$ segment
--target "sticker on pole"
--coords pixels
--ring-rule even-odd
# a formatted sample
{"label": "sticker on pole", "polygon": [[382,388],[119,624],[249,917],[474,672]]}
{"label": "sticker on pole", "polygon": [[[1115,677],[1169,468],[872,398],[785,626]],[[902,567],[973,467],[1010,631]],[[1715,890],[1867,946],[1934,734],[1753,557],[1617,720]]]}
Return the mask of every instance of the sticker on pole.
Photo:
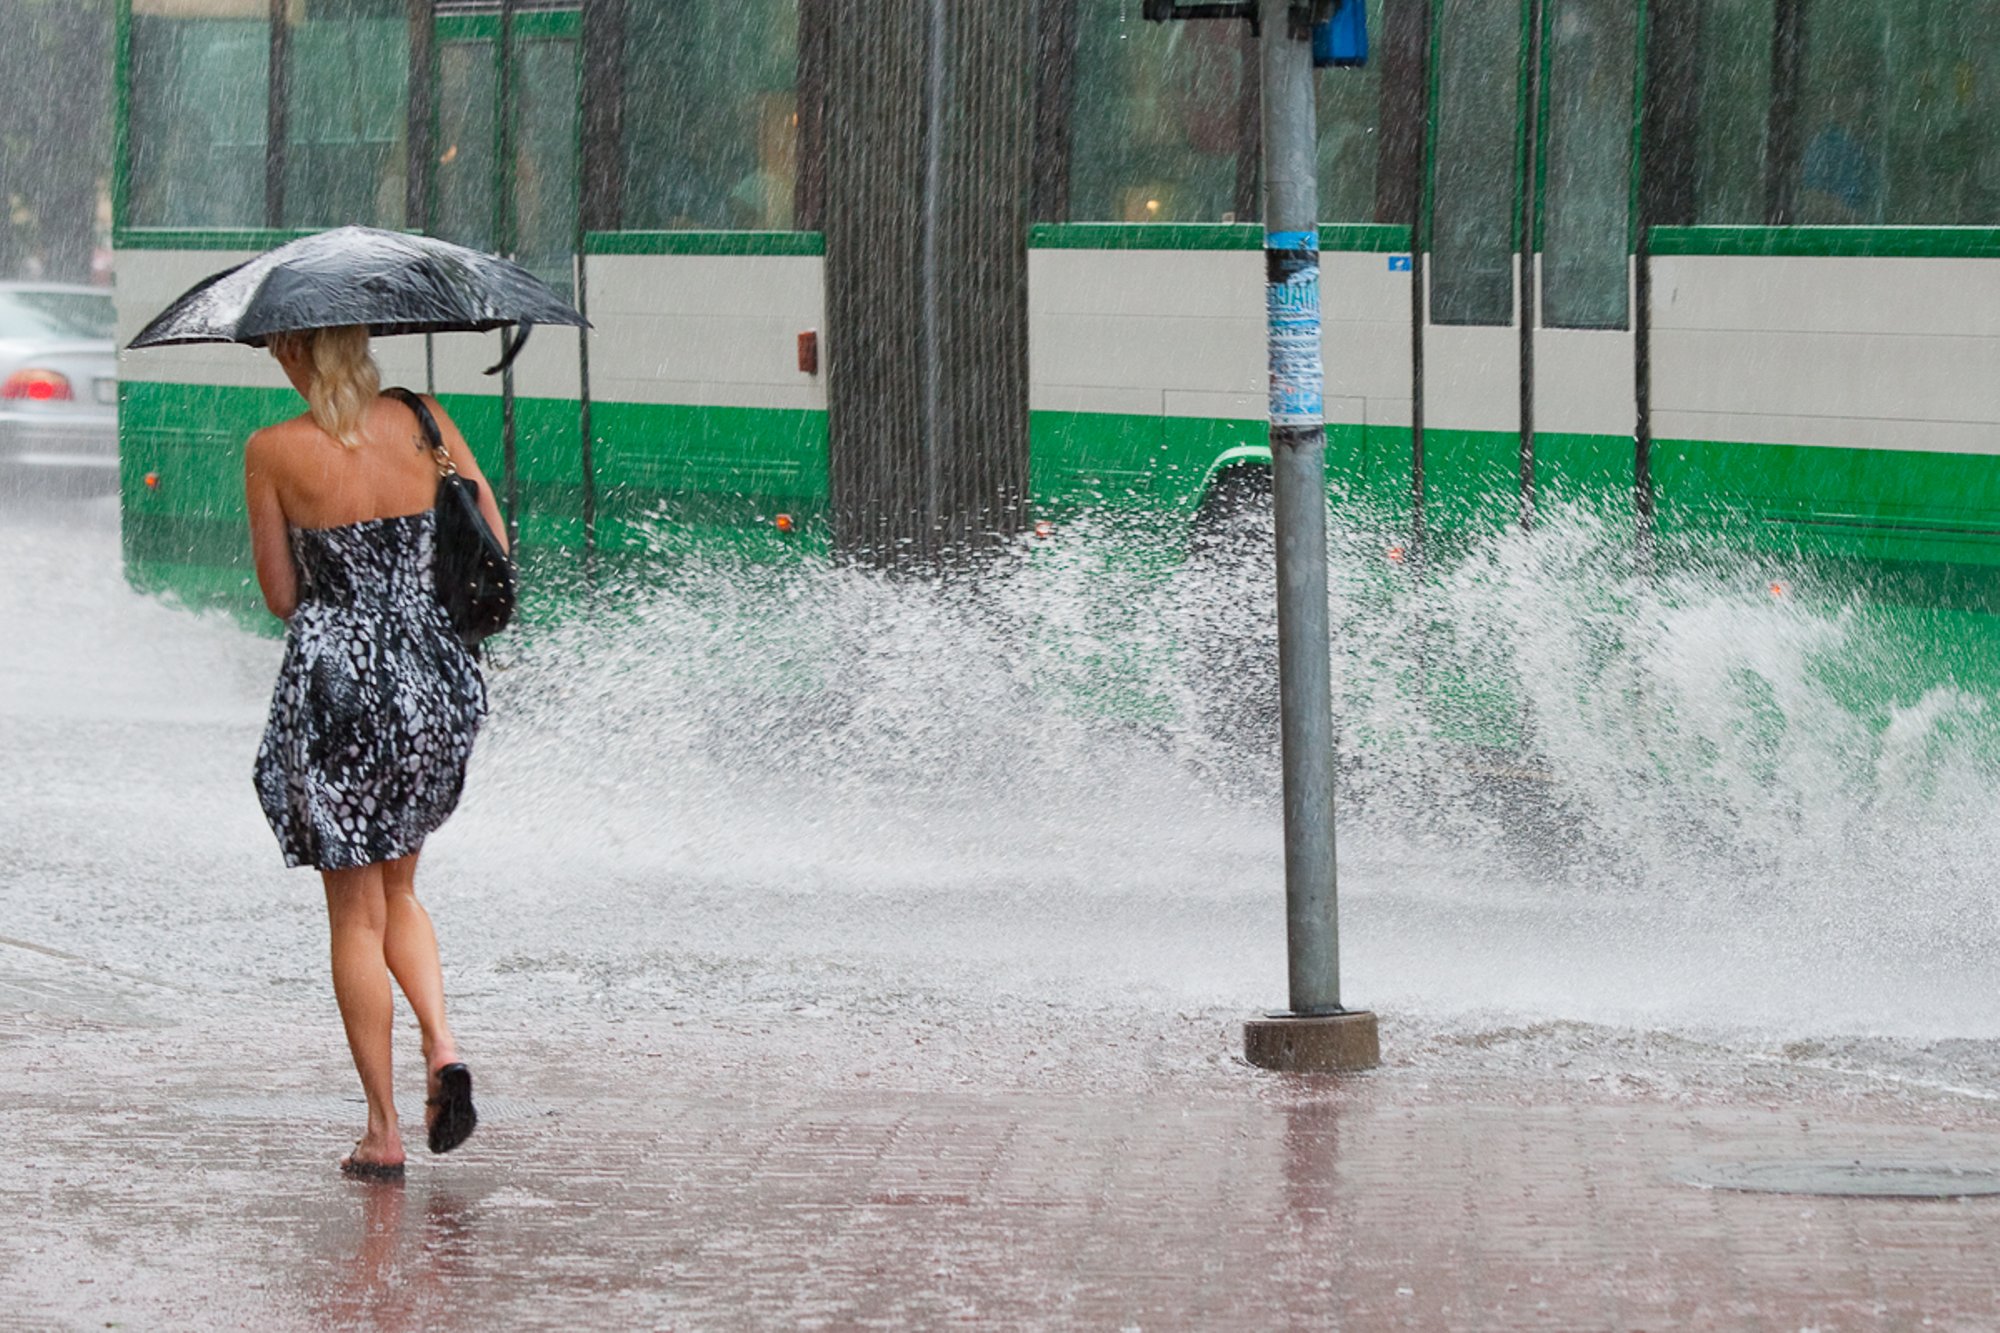
{"label": "sticker on pole", "polygon": [[1281,428],[1317,428],[1323,424],[1323,376],[1319,290],[1319,257],[1317,232],[1269,232],[1266,241],[1270,393],[1270,425]]}

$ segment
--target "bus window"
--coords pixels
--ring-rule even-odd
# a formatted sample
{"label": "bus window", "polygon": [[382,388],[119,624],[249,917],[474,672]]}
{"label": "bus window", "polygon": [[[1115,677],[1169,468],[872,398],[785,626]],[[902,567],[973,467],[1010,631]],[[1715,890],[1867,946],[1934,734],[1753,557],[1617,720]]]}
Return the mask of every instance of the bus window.
{"label": "bus window", "polygon": [[1715,225],[1992,225],[2000,222],[2000,0],[1708,0],[1679,11],[1674,30],[1696,47],[1684,95],[1693,139],[1690,198],[1671,200],[1655,219]]}
{"label": "bus window", "polygon": [[1522,14],[1520,0],[1446,0],[1441,6],[1432,230],[1431,319],[1437,324],[1506,325],[1513,320],[1514,274],[1513,244]]}
{"label": "bus window", "polygon": [[574,39],[515,36],[513,89],[516,100],[513,153],[514,181],[513,251],[521,263],[567,296],[572,288],[578,217],[580,76],[579,55]]}
{"label": "bus window", "polygon": [[443,42],[439,47],[438,156],[434,179],[437,236],[489,252],[497,247],[499,230],[497,181],[498,73],[492,39]]}
{"label": "bus window", "polygon": [[[1381,161],[1381,126],[1389,107],[1384,105],[1383,59],[1379,56],[1363,67],[1354,69],[1328,69],[1317,72],[1318,177],[1320,192],[1320,218],[1337,222],[1409,222],[1408,215],[1385,217],[1379,213],[1377,176]],[[1386,34],[1382,0],[1366,0],[1366,17],[1370,33],[1384,46]]]}
{"label": "bus window", "polygon": [[622,227],[634,230],[715,229],[789,230],[795,226],[799,123],[797,96],[799,0],[688,0],[675,4],[634,4],[626,12],[624,49]]}
{"label": "bus window", "polygon": [[305,0],[286,6],[288,31],[284,35],[286,102],[284,224],[293,228],[357,224],[399,228],[406,224],[409,25],[406,0]]}
{"label": "bus window", "polygon": [[1220,21],[1146,22],[1135,5],[1086,4],[1079,9],[1068,169],[1069,216],[1060,222],[1253,221],[1260,215],[1257,195],[1256,48],[1245,23]]}
{"label": "bus window", "polygon": [[1798,98],[1798,159],[1795,169],[1799,223],[1828,225],[1991,225],[2000,221],[2000,4],[1993,0],[1818,0],[1808,12]]}
{"label": "bus window", "polygon": [[268,0],[133,0],[129,29],[128,104],[128,183],[123,226],[244,228],[264,226],[266,219],[266,140],[270,33]]}
{"label": "bus window", "polygon": [[1773,33],[1777,20],[1775,0],[1705,0],[1692,8],[1698,15],[1695,102],[1694,194],[1692,214],[1687,220],[1706,225],[1753,225],[1765,222],[1767,205],[1768,135],[1772,86]]}
{"label": "bus window", "polygon": [[1542,245],[1542,323],[1550,327],[1621,329],[1628,325],[1628,250],[1637,27],[1636,12],[1629,0],[1548,0],[1546,14],[1549,63],[1546,133],[1546,185]]}

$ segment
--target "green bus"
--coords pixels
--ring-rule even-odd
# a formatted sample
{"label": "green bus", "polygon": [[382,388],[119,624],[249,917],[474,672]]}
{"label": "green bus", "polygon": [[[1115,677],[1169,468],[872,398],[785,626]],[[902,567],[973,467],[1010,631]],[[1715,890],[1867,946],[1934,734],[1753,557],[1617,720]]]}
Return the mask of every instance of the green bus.
{"label": "green bus", "polygon": [[[1906,611],[1923,679],[2000,680],[1988,574],[2000,545],[2000,21],[1988,0],[1371,0],[1372,63],[1319,74],[1329,478],[1335,502],[1386,518],[1389,551],[1435,553],[1427,566],[1571,501],[1591,505],[1660,550],[1688,544],[1831,571]],[[199,277],[298,233],[350,222],[413,229],[511,253],[579,300],[595,332],[539,331],[505,387],[478,374],[495,349],[474,339],[390,340],[379,347],[388,381],[433,386],[479,446],[529,550],[635,549],[676,531],[819,555],[829,546],[828,384],[809,348],[853,333],[828,326],[823,33],[840,11],[826,0],[120,0],[115,255],[122,335]],[[1267,469],[1255,43],[1240,22],[1146,23],[1131,0],[1024,0],[1035,44],[1026,266],[1030,505],[1046,523],[1109,508],[1178,532]],[[236,446],[254,426],[297,410],[271,363],[240,348],[178,348],[124,358],[121,460],[126,564],[134,583],[201,602],[249,605]]]}

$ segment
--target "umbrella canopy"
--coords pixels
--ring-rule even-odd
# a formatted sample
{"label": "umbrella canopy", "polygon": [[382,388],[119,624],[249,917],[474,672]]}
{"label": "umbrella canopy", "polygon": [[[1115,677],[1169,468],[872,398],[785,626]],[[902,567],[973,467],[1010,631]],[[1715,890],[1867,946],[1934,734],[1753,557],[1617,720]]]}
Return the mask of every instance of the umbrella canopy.
{"label": "umbrella canopy", "polygon": [[586,319],[538,278],[511,261],[440,240],[351,225],[289,242],[241,265],[208,277],[177,299],[129,343],[131,349],[217,341],[264,347],[273,333],[365,324],[375,336],[468,331],[483,332],[515,325],[523,327],[513,351],[534,323],[590,327]]}

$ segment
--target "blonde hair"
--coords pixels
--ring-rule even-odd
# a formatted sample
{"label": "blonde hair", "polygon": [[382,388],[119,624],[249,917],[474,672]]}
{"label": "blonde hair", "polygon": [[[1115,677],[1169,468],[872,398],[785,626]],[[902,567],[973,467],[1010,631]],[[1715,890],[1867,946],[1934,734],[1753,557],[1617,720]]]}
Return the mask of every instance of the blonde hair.
{"label": "blonde hair", "polygon": [[344,326],[274,334],[269,342],[274,356],[282,349],[306,360],[313,371],[307,397],[312,419],[324,431],[347,448],[358,446],[369,408],[381,391],[381,375],[370,350],[370,336],[366,326]]}

